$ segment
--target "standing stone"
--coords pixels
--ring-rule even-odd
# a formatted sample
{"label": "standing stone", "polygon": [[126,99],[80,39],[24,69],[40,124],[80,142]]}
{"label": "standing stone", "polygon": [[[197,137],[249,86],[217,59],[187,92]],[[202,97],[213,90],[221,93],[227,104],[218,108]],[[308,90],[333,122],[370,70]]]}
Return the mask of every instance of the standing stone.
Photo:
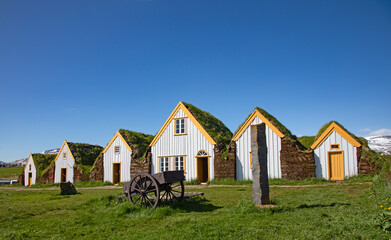
{"label": "standing stone", "polygon": [[77,194],[77,192],[74,186],[71,182],[67,181],[69,182],[64,182],[60,183],[61,194],[64,195],[73,195]]}
{"label": "standing stone", "polygon": [[251,160],[253,179],[253,185],[252,190],[254,203],[258,205],[263,205],[270,204],[269,193],[268,173],[267,158],[266,132],[266,127],[265,123],[258,125],[251,125]]}

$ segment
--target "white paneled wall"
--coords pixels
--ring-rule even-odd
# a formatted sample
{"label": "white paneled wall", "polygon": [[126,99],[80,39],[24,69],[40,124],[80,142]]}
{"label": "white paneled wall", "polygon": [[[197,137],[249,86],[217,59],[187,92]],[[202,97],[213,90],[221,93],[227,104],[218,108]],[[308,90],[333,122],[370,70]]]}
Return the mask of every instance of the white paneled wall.
{"label": "white paneled wall", "polygon": [[[252,179],[252,170],[250,167],[251,138],[251,125],[261,124],[263,121],[256,116],[252,122],[236,142],[236,180]],[[275,178],[281,178],[280,154],[281,148],[281,141],[280,137],[276,134],[266,125],[266,137],[268,153],[267,158],[268,170],[268,174],[270,179]]]}
{"label": "white paneled wall", "polygon": [[[318,148],[314,149],[316,170],[316,178],[323,178],[328,179],[328,151],[343,151],[344,161],[344,174],[346,178],[354,176],[358,174],[357,157],[357,148],[352,145],[339,134],[334,130],[330,135]],[[331,150],[331,144],[340,144],[340,149]]]}
{"label": "white paneled wall", "polygon": [[[67,174],[66,179],[67,183],[69,181],[73,183],[74,169],[74,160],[71,155],[71,153],[66,143],[65,142],[61,150],[55,163],[55,170],[54,183],[60,183],[61,181],[61,168],[66,168],[67,170]],[[63,153],[66,152],[66,156],[65,160],[63,157]]]}
{"label": "white paneled wall", "polygon": [[[131,180],[130,174],[131,162],[131,156],[132,152],[128,150],[126,143],[122,141],[122,139],[118,135],[107,150],[103,155],[103,161],[104,173],[103,177],[104,181],[113,182],[113,163],[120,163],[120,182],[126,182]],[[120,154],[114,154],[114,146],[120,146]]]}
{"label": "white paneled wall", "polygon": [[[174,118],[178,118],[185,117],[186,122],[187,134],[174,136],[175,126],[175,120],[171,121],[154,146],[152,146],[152,167],[151,172],[156,174],[159,170],[159,157],[163,156],[186,155],[186,170],[185,174],[187,180],[195,179],[197,178],[196,159],[196,154],[201,150],[207,151],[210,157],[209,160],[209,177],[211,181],[214,177],[214,145],[210,144],[208,141],[181,109],[179,109]],[[171,158],[170,165],[170,169],[174,170],[174,163],[173,158]]]}
{"label": "white paneled wall", "polygon": [[[29,174],[30,171],[32,174],[32,184],[36,184],[36,175],[37,173],[35,165],[33,159],[32,155],[30,155],[26,163],[26,165],[24,171],[24,180],[25,186],[28,186]],[[30,169],[30,164],[31,166],[31,172]]]}

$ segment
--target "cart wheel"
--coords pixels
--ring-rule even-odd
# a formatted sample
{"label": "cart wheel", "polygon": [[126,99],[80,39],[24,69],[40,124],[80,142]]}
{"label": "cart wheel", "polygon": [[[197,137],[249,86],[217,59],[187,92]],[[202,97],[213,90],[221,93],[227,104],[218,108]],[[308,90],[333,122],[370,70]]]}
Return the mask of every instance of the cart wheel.
{"label": "cart wheel", "polygon": [[133,205],[140,204],[140,207],[146,207],[144,208],[151,207],[153,210],[157,205],[160,199],[159,197],[160,191],[158,185],[156,181],[150,174],[146,173],[141,173],[133,177],[130,183],[128,192],[128,196],[129,200]]}
{"label": "cart wheel", "polygon": [[172,201],[174,199],[180,201],[183,199],[184,195],[184,186],[183,181],[181,181],[179,182],[171,183],[162,185],[161,188],[162,193],[161,196],[161,200],[168,200]]}

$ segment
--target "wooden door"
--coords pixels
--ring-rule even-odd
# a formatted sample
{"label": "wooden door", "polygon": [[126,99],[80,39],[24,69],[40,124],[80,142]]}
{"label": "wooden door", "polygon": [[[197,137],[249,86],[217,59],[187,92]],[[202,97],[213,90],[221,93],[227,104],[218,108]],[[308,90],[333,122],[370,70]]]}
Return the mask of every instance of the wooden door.
{"label": "wooden door", "polygon": [[66,182],[67,178],[67,169],[65,168],[61,168],[61,177],[60,182]]}
{"label": "wooden door", "polygon": [[30,171],[28,174],[28,186],[31,186],[32,184],[32,174]]}
{"label": "wooden door", "polygon": [[329,179],[334,181],[339,180],[344,180],[344,160],[343,151],[331,151],[333,152],[329,152]]}
{"label": "wooden door", "polygon": [[120,163],[113,163],[113,183],[116,184],[120,183]]}
{"label": "wooden door", "polygon": [[197,178],[199,182],[204,183],[208,181],[209,180],[208,169],[208,157],[198,157],[197,160]]}

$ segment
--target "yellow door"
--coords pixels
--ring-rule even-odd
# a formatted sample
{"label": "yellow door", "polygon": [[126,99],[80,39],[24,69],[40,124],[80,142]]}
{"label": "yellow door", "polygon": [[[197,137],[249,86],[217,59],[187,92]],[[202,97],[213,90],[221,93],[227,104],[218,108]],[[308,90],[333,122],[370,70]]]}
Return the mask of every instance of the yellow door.
{"label": "yellow door", "polygon": [[343,152],[341,151],[331,151],[333,152],[329,152],[329,179],[334,181],[339,180],[344,180],[344,161]]}
{"label": "yellow door", "polygon": [[204,183],[208,181],[209,179],[208,160],[208,157],[197,157],[197,179],[202,183]]}

